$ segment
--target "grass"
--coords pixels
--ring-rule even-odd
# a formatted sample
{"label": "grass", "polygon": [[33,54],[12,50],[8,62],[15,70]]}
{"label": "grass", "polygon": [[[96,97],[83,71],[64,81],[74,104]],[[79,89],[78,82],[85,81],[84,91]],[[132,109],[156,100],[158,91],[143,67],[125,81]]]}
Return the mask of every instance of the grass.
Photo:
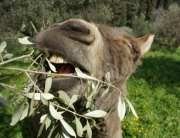
{"label": "grass", "polygon": [[143,64],[130,79],[128,83],[129,97],[131,101],[134,105],[139,115],[139,119],[137,120],[130,114],[127,115],[127,119],[123,122],[123,126],[124,134],[125,138],[180,138],[180,100],[180,49],[176,49],[175,51],[171,51],[167,49],[160,49],[148,53],[145,58]]}
{"label": "grass", "polygon": [[[139,116],[138,120],[133,117],[131,113],[127,113],[126,119],[123,122],[123,129],[125,138],[180,138],[180,121],[179,117],[180,113],[180,56],[180,48],[173,51],[163,48],[149,52],[145,57],[143,64],[137,69],[136,73],[132,76],[128,82],[129,98],[133,104]],[[15,93],[21,91],[26,84],[26,80],[22,73],[16,73],[13,71],[4,71],[0,70],[0,82],[6,83],[10,85],[16,86],[16,90],[11,90],[0,86],[0,97],[4,97],[8,102],[5,108],[0,107],[0,138],[21,138],[22,136],[20,127],[18,126],[13,127],[9,126],[11,115],[14,110],[14,103],[18,102],[16,100]],[[14,53],[16,55],[23,55],[27,48],[16,48],[19,46],[10,43],[9,47],[9,51]],[[28,63],[27,61],[21,61],[10,65],[15,66],[25,67]]]}

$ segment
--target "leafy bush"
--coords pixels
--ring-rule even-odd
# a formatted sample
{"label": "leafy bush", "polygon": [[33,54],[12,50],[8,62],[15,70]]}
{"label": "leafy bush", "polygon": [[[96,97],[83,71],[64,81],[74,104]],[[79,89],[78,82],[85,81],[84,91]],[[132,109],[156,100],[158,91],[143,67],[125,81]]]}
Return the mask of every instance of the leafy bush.
{"label": "leafy bush", "polygon": [[34,34],[35,26],[39,32],[41,28],[41,27],[45,27],[55,22],[59,22],[69,18],[84,18],[88,20],[107,23],[106,22],[111,20],[112,15],[110,7],[110,5],[107,5],[106,1],[104,2],[93,1],[81,0],[68,0],[64,1],[54,0],[48,1],[50,0],[32,0],[34,1],[25,0],[7,1],[3,0],[0,4],[0,13],[1,17],[0,22],[0,32],[4,32],[5,33],[10,32],[15,34],[20,31],[20,32],[25,34],[26,35],[32,36]]}
{"label": "leafy bush", "polygon": [[139,16],[135,16],[135,18],[133,22],[132,23],[132,27],[133,29],[135,34],[141,36],[139,35],[143,35],[151,32],[152,31],[152,27],[151,23],[147,20],[146,21],[145,16],[146,15],[142,14],[138,17]]}
{"label": "leafy bush", "polygon": [[1,14],[0,23],[0,32],[6,32],[16,33],[20,31],[25,34],[30,36],[34,34],[33,23],[39,32],[40,28],[46,26],[55,22],[59,22],[69,18],[83,18],[87,20],[99,23],[107,23],[119,26],[126,25],[131,27],[142,21],[150,19],[154,5],[154,3],[149,1],[147,2],[143,2],[140,0],[135,1],[133,0],[103,0],[67,0],[63,1],[55,0],[35,0],[31,1],[27,0],[16,0],[12,1],[2,0],[0,3],[0,16]]}
{"label": "leafy bush", "polygon": [[168,10],[162,10],[162,9],[156,12],[156,16],[155,21],[153,25],[154,30],[159,38],[159,42],[164,45],[169,46],[178,46],[179,43],[180,45],[180,7],[176,4],[172,4],[169,8]]}

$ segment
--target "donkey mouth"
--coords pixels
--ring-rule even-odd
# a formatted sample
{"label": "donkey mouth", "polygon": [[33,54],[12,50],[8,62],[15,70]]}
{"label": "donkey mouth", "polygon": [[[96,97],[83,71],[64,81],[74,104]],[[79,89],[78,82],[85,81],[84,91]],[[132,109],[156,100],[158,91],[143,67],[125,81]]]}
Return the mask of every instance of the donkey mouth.
{"label": "donkey mouth", "polygon": [[61,74],[71,74],[76,75],[76,68],[78,68],[82,72],[86,74],[90,75],[90,73],[83,65],[79,64],[76,62],[74,62],[66,60],[67,59],[63,57],[59,54],[50,53],[49,55],[51,55],[47,58],[46,59],[46,63],[48,64],[47,69],[47,71],[50,71],[54,73]]}

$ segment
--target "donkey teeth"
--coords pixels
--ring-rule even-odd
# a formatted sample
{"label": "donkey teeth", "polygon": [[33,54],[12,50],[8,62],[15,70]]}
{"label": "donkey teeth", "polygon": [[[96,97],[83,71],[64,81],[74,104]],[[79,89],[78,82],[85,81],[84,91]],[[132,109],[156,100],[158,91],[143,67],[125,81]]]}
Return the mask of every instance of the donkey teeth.
{"label": "donkey teeth", "polygon": [[56,63],[64,63],[64,59],[61,57],[56,55],[52,55],[49,60],[50,62],[58,64]]}

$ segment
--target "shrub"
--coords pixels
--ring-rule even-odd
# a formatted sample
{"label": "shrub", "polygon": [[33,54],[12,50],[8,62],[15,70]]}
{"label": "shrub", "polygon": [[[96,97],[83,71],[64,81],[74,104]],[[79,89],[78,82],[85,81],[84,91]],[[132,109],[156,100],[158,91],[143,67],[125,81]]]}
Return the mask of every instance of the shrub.
{"label": "shrub", "polygon": [[132,27],[135,34],[139,36],[142,35],[147,34],[145,33],[150,33],[152,30],[152,25],[149,21],[145,19],[145,15],[143,14],[142,14],[138,17],[139,16],[135,16],[134,21],[132,23]]}
{"label": "shrub", "polygon": [[159,39],[159,42],[164,45],[174,46],[178,46],[178,45],[180,42],[180,7],[176,4],[172,4],[169,8],[168,10],[162,10],[156,11],[155,23],[154,21],[153,27],[155,31],[156,32]]}

